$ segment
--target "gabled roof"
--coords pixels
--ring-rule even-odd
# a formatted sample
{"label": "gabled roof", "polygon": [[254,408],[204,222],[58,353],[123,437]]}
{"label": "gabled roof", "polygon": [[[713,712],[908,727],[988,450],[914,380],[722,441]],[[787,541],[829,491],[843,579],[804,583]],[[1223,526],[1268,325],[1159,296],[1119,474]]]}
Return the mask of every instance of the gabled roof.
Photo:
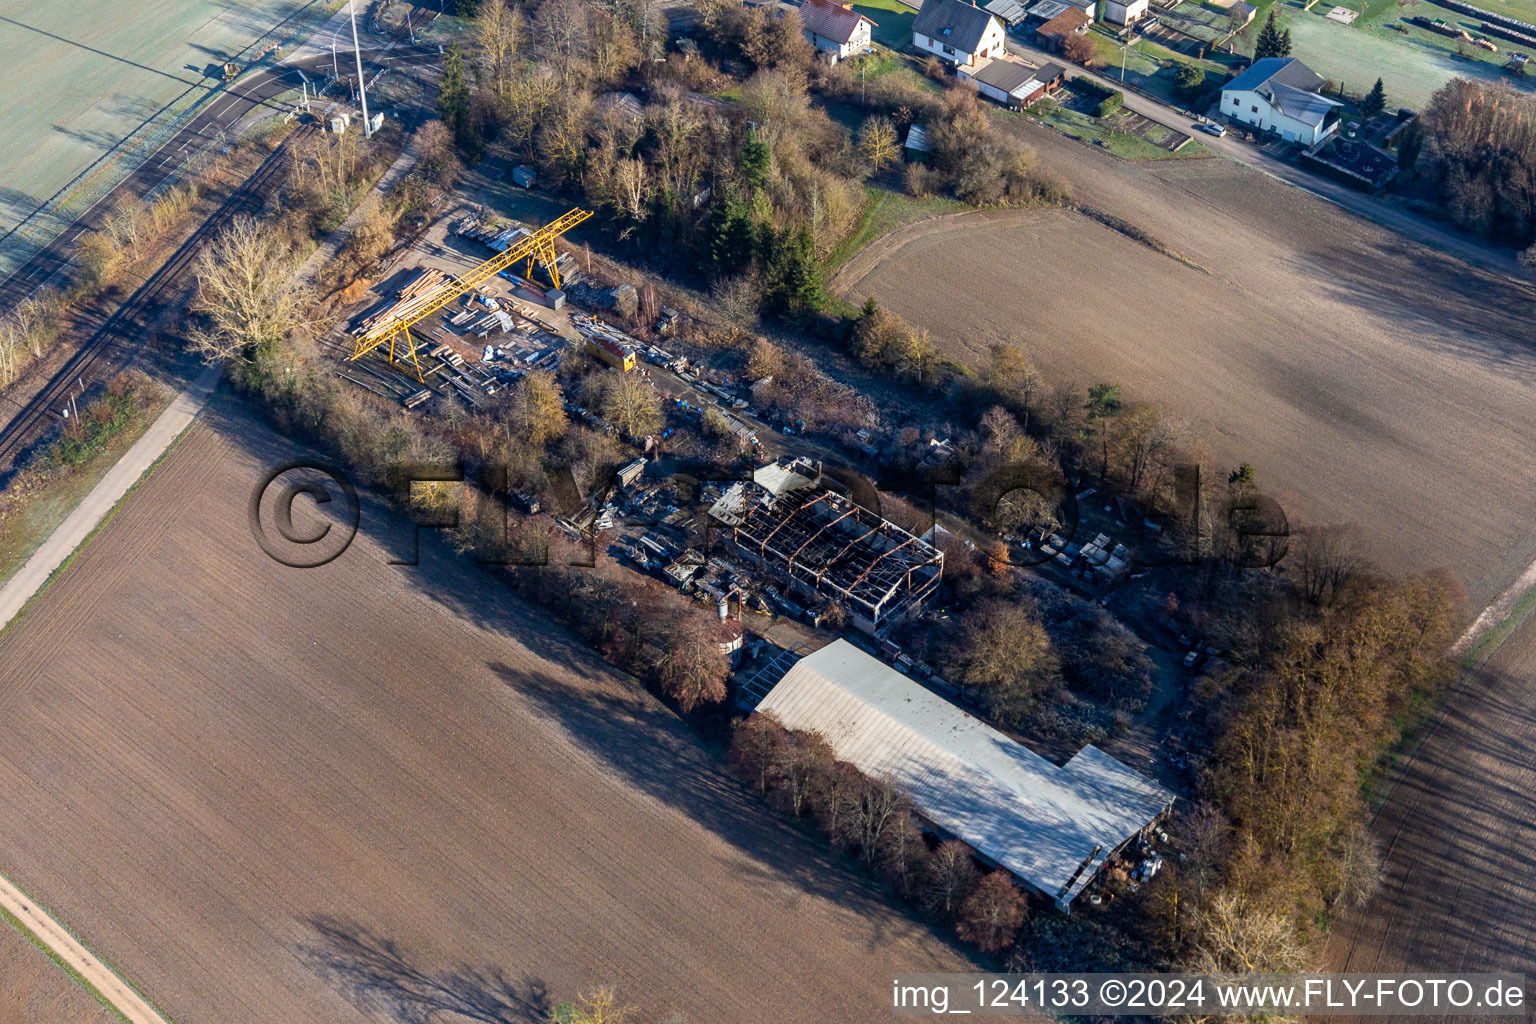
{"label": "gabled roof", "polygon": [[803,26],[809,32],[840,44],[848,44],[860,22],[864,21],[875,24],[872,20],[833,0],[805,0],[800,9]]}
{"label": "gabled roof", "polygon": [[1257,60],[1247,69],[1222,87],[1223,91],[1261,91],[1265,85],[1281,84],[1304,91],[1318,92],[1325,80],[1296,58],[1271,57]]}
{"label": "gabled roof", "polygon": [[819,731],[838,756],[872,777],[890,778],[909,793],[923,816],[1065,906],[1090,882],[1114,850],[1154,820],[1173,802],[1173,794],[1091,745],[1059,767],[841,639],[796,663],[756,708],[774,714],[787,728]]}
{"label": "gabled roof", "polygon": [[1036,30],[1038,34],[1045,36],[1064,36],[1072,33],[1091,23],[1091,19],[1080,7],[1072,6],[1065,11],[1043,24]]}
{"label": "gabled roof", "polygon": [[912,26],[913,34],[920,34],[965,53],[975,53],[990,24],[996,16],[985,10],[963,0],[925,0]]}

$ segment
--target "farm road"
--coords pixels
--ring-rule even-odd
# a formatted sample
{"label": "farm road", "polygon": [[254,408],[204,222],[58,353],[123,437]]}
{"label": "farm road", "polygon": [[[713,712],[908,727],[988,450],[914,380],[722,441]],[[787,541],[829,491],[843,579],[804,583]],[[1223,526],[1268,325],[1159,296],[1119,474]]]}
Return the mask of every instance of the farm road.
{"label": "farm road", "polygon": [[48,913],[5,877],[0,874],[0,906],[14,916],[110,1002],[130,1024],[167,1024],[163,1017],[141,995],[125,982]]}

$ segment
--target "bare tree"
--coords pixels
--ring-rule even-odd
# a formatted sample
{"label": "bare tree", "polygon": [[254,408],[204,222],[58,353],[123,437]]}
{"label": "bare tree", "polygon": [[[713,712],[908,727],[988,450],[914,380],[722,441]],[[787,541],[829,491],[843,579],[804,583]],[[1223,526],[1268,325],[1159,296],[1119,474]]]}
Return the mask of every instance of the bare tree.
{"label": "bare tree", "polygon": [[860,129],[858,139],[859,151],[874,172],[878,174],[886,167],[898,161],[900,157],[900,143],[896,128],[889,118],[881,117],[871,117],[866,119]]}
{"label": "bare tree", "polygon": [[1302,969],[1306,960],[1304,948],[1285,915],[1253,903],[1235,891],[1221,891],[1196,912],[1196,934],[1193,952],[1185,967],[1192,972],[1214,974],[1285,973]]}
{"label": "bare tree", "polygon": [[1382,860],[1379,845],[1364,825],[1356,825],[1345,833],[1339,845],[1338,864],[1340,876],[1338,890],[1333,902],[1343,902],[1352,906],[1364,905],[1382,886]]}
{"label": "bare tree", "polygon": [[858,849],[864,863],[873,863],[880,853],[883,838],[899,819],[910,813],[911,801],[899,787],[888,779],[872,779],[864,777],[861,784],[848,793],[849,801],[846,811],[841,818],[841,839],[847,847]]}
{"label": "bare tree", "polygon": [[638,375],[625,373],[613,376],[604,388],[602,409],[605,418],[631,437],[641,437],[655,432],[663,420],[655,391]]}
{"label": "bare tree", "polygon": [[997,953],[1010,948],[1027,914],[1027,901],[1005,870],[996,870],[984,876],[960,905],[956,929],[961,939],[972,943],[985,952]]}
{"label": "bare tree", "polygon": [[279,233],[250,217],[237,217],[200,255],[197,264],[198,292],[191,309],[202,316],[204,322],[188,331],[188,340],[208,363],[243,356],[263,346],[278,344],[297,328],[313,323],[307,312],[310,295],[294,278],[297,260],[295,251]]}
{"label": "bare tree", "polygon": [[732,341],[737,340],[751,331],[757,322],[763,298],[762,283],[755,273],[748,272],[732,277],[720,279],[711,289],[711,307],[729,332]]}
{"label": "bare tree", "polygon": [[505,101],[519,58],[529,43],[529,25],[521,10],[509,6],[502,0],[490,0],[480,5],[474,28],[475,51],[485,84],[495,102],[499,104]]}
{"label": "bare tree", "polygon": [[1366,561],[1360,550],[1361,545],[1358,531],[1354,526],[1309,527],[1301,532],[1296,561],[1296,573],[1305,597],[1314,604],[1324,607],[1331,606],[1347,586],[1365,569]]}
{"label": "bare tree", "polygon": [[779,749],[789,742],[789,733],[770,712],[759,712],[751,715],[737,727],[733,733],[728,753],[731,765],[743,778],[753,783],[759,792],[767,793],[771,782],[771,770]]}
{"label": "bare tree", "polygon": [[507,422],[508,427],[514,436],[537,448],[541,448],[565,433],[568,421],[563,406],[562,396],[553,376],[546,371],[534,371],[525,375],[513,388]]}
{"label": "bare tree", "polygon": [[958,840],[950,840],[940,844],[928,862],[926,874],[923,880],[921,898],[924,905],[933,912],[946,916],[955,912],[976,883],[977,872],[972,851],[966,844]]}
{"label": "bare tree", "polygon": [[662,628],[663,639],[658,669],[663,691],[677,702],[681,710],[686,713],[706,704],[718,703],[725,699],[729,664],[720,646],[721,636],[719,624],[704,616],[691,614],[665,622]]}
{"label": "bare tree", "polygon": [[634,1008],[620,1005],[617,1001],[614,988],[605,987],[584,995],[579,995],[574,1003],[562,1003],[554,1008],[549,1019],[552,1024],[626,1024]]}
{"label": "bare tree", "polygon": [[771,780],[771,798],[796,817],[804,814],[818,777],[836,760],[831,747],[818,732],[797,730],[790,733],[788,742],[776,750],[769,772]]}

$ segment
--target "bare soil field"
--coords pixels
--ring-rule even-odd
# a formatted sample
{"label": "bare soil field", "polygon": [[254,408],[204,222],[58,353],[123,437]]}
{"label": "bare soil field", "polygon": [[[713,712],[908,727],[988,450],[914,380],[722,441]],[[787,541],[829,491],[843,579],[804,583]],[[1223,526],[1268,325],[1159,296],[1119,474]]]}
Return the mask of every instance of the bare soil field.
{"label": "bare soil field", "polygon": [[668,710],[495,582],[425,538],[419,568],[385,564],[408,554],[413,533],[364,495],[359,536],[340,558],[317,570],[285,569],[262,554],[251,535],[246,503],[266,469],[307,454],[231,401],[217,403],[0,645],[0,864],[180,1023],[271,1020],[294,1024],[429,1020],[543,1021],[550,1002],[608,983],[656,1020],[675,1008],[697,1022],[881,1021],[892,970],[966,970],[970,962],[749,796]]}
{"label": "bare soil field", "polygon": [[0,1024],[114,1024],[117,1019],[14,928],[0,924]]}
{"label": "bare soil field", "polygon": [[1327,950],[1326,970],[1355,973],[1402,973],[1427,970],[1529,972],[1536,959],[1536,939],[1530,924],[1536,917],[1536,890],[1531,883],[1536,836],[1536,762],[1529,740],[1536,721],[1536,624],[1532,619],[1503,645],[1485,668],[1443,702],[1442,711],[1387,800],[1373,827],[1386,855],[1384,891],[1363,909],[1345,910],[1335,922]]}
{"label": "bare soil field", "polygon": [[1035,130],[1021,133],[1042,152],[1042,162],[1072,182],[1076,198],[1131,222],[1201,267],[1196,270],[1073,211],[1002,211],[923,221],[875,243],[840,270],[832,287],[855,303],[870,295],[921,325],[952,356],[974,365],[998,339],[1025,344],[1047,379],[1120,383],[1133,398],[1159,401],[1193,422],[1223,464],[1249,460],[1288,509],[1313,520],[1359,523],[1380,559],[1398,570],[1451,565],[1481,607],[1536,556],[1529,510],[1536,505],[1536,386],[1536,294],[1518,285],[1422,247],[1230,161],[1211,160],[1149,166],[1113,161]]}

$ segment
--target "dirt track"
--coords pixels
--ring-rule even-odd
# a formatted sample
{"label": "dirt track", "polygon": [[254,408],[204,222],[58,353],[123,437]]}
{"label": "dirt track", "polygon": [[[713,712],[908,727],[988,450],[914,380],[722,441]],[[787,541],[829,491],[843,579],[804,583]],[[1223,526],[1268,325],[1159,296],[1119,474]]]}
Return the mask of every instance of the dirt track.
{"label": "dirt track", "polygon": [[937,343],[961,360],[975,362],[1000,338],[1025,343],[1048,380],[1120,382],[1131,397],[1161,401],[1193,422],[1223,462],[1251,461],[1288,507],[1327,521],[1360,523],[1382,559],[1398,569],[1450,565],[1462,575],[1478,608],[1536,557],[1529,510],[1536,505],[1536,327],[1536,299],[1530,291],[1418,247],[1225,159],[1179,161],[1155,170],[1111,160],[1072,143],[1064,153],[1079,197],[1136,224],[1204,268],[1198,271],[1075,212],[1030,210],[969,214],[917,223],[878,242],[840,270],[833,287],[858,302],[871,295],[929,329]]}
{"label": "dirt track", "polygon": [[0,645],[0,863],[180,1023],[274,1020],[297,1024],[436,1019],[542,1020],[548,1002],[603,983],[658,1017],[675,1007],[697,1022],[877,1021],[891,970],[964,970],[969,963],[764,809],[725,775],[668,711],[489,580],[425,546],[421,568],[389,567],[409,536],[365,498],[362,533],[342,558],[319,570],[286,570],[255,549],[245,504],[262,470],[298,453],[229,404],[212,411]]}
{"label": "dirt track", "polygon": [[1336,921],[1327,950],[1327,969],[1350,972],[1408,972],[1418,970],[1530,972],[1536,960],[1536,888],[1531,884],[1536,846],[1536,759],[1528,739],[1536,725],[1536,623],[1534,619],[1507,641],[1484,670],[1446,701],[1433,729],[1395,787],[1374,826],[1386,853],[1385,891],[1363,910],[1348,910]]}
{"label": "dirt track", "polygon": [[0,1024],[115,1024],[117,1019],[13,928],[0,923]]}

